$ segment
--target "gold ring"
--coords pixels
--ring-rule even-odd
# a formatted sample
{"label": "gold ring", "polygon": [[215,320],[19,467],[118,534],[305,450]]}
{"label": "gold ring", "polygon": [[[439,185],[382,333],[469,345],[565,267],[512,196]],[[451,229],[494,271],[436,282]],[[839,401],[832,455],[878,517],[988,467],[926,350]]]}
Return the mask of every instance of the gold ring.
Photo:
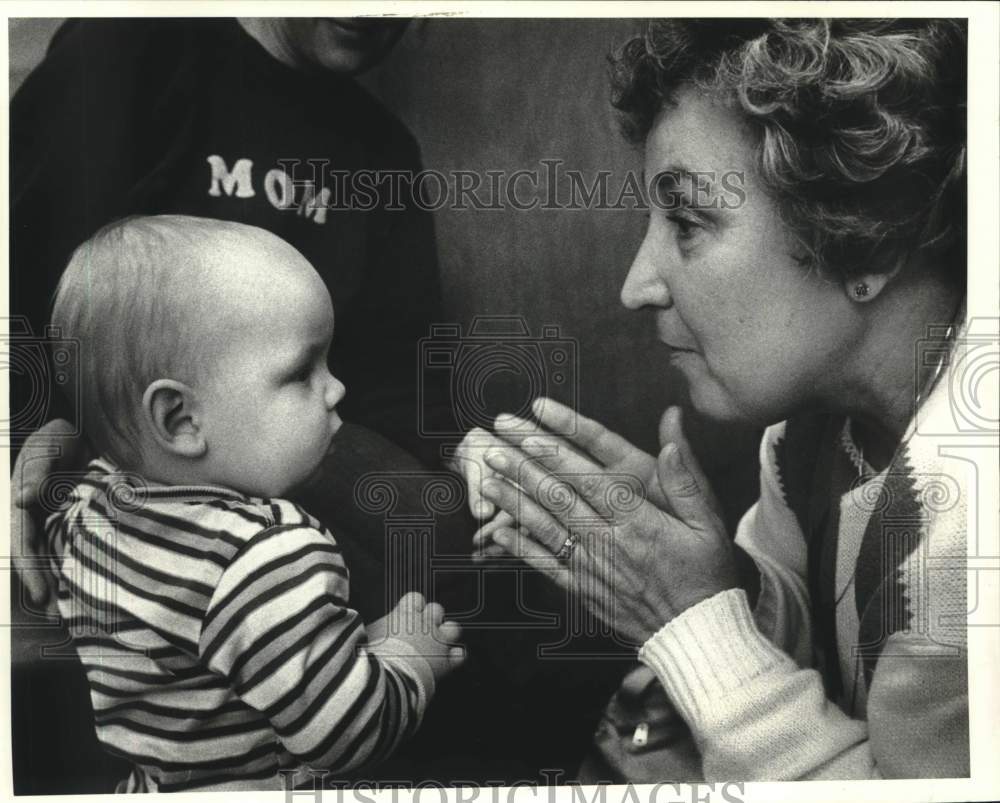
{"label": "gold ring", "polygon": [[555,558],[561,562],[564,562],[568,560],[576,546],[579,538],[578,534],[573,533],[569,536],[556,554],[555,553]]}

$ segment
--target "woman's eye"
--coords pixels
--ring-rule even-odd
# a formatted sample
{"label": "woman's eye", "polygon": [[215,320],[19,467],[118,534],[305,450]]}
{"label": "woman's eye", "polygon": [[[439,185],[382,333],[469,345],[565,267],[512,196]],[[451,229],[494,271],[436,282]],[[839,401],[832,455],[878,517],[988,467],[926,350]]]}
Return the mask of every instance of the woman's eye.
{"label": "woman's eye", "polygon": [[312,374],[312,370],[311,366],[306,366],[296,371],[291,377],[291,381],[294,383],[299,383],[308,382]]}

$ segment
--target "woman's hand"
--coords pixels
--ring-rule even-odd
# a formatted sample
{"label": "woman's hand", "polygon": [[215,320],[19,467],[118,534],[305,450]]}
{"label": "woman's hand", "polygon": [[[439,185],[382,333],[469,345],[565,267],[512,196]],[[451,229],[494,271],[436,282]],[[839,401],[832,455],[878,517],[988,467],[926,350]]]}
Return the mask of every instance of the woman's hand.
{"label": "woman's hand", "polygon": [[[594,421],[577,415],[573,410],[551,399],[536,399],[533,409],[541,425],[508,415],[499,415],[496,425],[504,441],[481,428],[474,428],[467,433],[452,459],[450,467],[462,476],[466,483],[469,507],[473,516],[480,520],[490,519],[496,512],[495,506],[482,496],[482,485],[486,480],[499,476],[484,460],[487,451],[506,442],[517,443],[526,436],[544,434],[549,431],[569,437],[572,447],[587,455],[610,472],[628,474],[642,479],[653,502],[663,509],[670,511],[669,502],[663,495],[656,480],[656,458]],[[717,512],[721,508],[684,435],[681,409],[673,405],[664,412],[659,425],[659,440],[661,448],[668,443],[675,443],[680,450],[683,462],[688,465],[703,494]]]}
{"label": "woman's hand", "polygon": [[485,462],[485,453],[490,448],[503,445],[504,442],[482,428],[477,427],[467,432],[451,460],[449,467],[462,476],[466,484],[469,509],[472,515],[479,520],[490,519],[496,512],[496,507],[482,496],[482,485],[487,479],[498,476]]}
{"label": "woman's hand", "polygon": [[55,472],[82,468],[87,459],[85,440],[74,434],[75,430],[68,420],[56,419],[45,424],[25,441],[14,467],[11,480],[11,544],[14,566],[31,601],[40,610],[54,610],[55,579],[43,562],[44,534],[44,517],[51,512],[41,509],[40,490],[46,479]]}
{"label": "woman's hand", "polygon": [[[571,409],[550,399],[536,400],[535,410],[542,425],[510,415],[500,415],[496,422],[497,431],[503,433],[503,440],[479,427],[469,431],[456,451],[451,468],[462,475],[466,482],[469,507],[473,515],[480,520],[488,519],[473,536],[474,559],[504,555],[506,551],[492,544],[492,532],[514,526],[514,518],[504,510],[497,512],[495,505],[483,496],[482,489],[485,481],[502,476],[486,463],[485,455],[492,448],[520,442],[526,436],[553,433],[571,435],[575,446],[609,471],[639,477],[648,486],[655,486],[656,459],[594,421],[577,416]],[[667,410],[660,422],[661,439],[681,431],[680,409],[675,407]],[[656,488],[657,504],[664,508],[668,505]],[[701,476],[705,489],[711,494],[707,480]]]}
{"label": "woman's hand", "polygon": [[[475,556],[494,556],[505,551],[490,548],[493,531],[510,526],[514,518],[503,511],[495,515],[495,505],[482,497],[482,482],[500,475],[485,462],[485,454],[491,447],[519,441],[529,435],[558,434],[569,440],[560,447],[585,455],[611,473],[635,477],[641,482],[649,499],[658,507],[668,512],[672,511],[670,503],[663,493],[656,476],[657,459],[595,421],[579,415],[570,408],[551,399],[541,398],[535,402],[534,409],[540,425],[509,415],[500,415],[497,420],[497,431],[503,434],[505,442],[480,429],[471,430],[462,445],[467,461],[462,472],[467,481],[470,507],[486,511],[485,516],[494,516],[474,534],[473,543],[480,551]],[[674,443],[680,449],[682,462],[687,466],[702,495],[721,520],[722,509],[684,434],[681,407],[671,406],[661,416],[658,432],[661,449],[669,443]],[[467,448],[467,444],[478,444],[475,449]]]}
{"label": "woman's hand", "polygon": [[[715,502],[683,436],[676,412],[668,414],[660,432],[670,438],[656,459],[642,459],[643,453],[595,422],[577,416],[575,431],[566,439],[556,433],[569,431],[568,409],[547,399],[536,401],[534,411],[542,425],[552,430],[524,438],[524,426],[517,427],[520,448],[511,442],[486,451],[486,465],[503,478],[484,481],[483,496],[513,517],[522,528],[502,527],[492,533],[492,541],[581,596],[592,612],[625,638],[640,645],[666,623],[691,606],[738,583],[731,545]],[[505,423],[498,419],[497,432],[505,440]],[[554,557],[561,552],[568,555],[563,562]]]}

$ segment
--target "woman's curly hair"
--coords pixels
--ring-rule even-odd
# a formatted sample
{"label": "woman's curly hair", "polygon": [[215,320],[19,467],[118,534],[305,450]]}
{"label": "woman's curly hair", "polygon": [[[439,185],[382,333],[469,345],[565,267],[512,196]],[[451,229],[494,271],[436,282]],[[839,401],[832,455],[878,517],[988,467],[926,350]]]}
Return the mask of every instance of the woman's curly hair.
{"label": "woman's curly hair", "polygon": [[757,170],[780,203],[783,217],[802,245],[807,263],[830,275],[848,277],[863,271],[888,271],[906,262],[918,251],[934,255],[954,281],[965,282],[966,29],[964,20],[898,20],[657,20],[611,56],[614,107],[621,112],[623,133],[634,142],[645,140],[661,108],[674,102],[677,90],[687,83],[724,100],[746,120],[753,137]]}

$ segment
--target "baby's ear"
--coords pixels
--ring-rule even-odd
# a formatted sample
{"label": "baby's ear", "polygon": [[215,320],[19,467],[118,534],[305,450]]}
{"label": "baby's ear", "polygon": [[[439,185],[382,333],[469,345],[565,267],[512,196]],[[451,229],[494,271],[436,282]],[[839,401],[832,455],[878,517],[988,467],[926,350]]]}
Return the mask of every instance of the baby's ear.
{"label": "baby's ear", "polygon": [[161,447],[175,455],[193,458],[200,457],[205,453],[207,446],[200,424],[195,394],[191,388],[182,382],[166,379],[157,379],[149,385],[143,395],[143,410],[154,437]]}

